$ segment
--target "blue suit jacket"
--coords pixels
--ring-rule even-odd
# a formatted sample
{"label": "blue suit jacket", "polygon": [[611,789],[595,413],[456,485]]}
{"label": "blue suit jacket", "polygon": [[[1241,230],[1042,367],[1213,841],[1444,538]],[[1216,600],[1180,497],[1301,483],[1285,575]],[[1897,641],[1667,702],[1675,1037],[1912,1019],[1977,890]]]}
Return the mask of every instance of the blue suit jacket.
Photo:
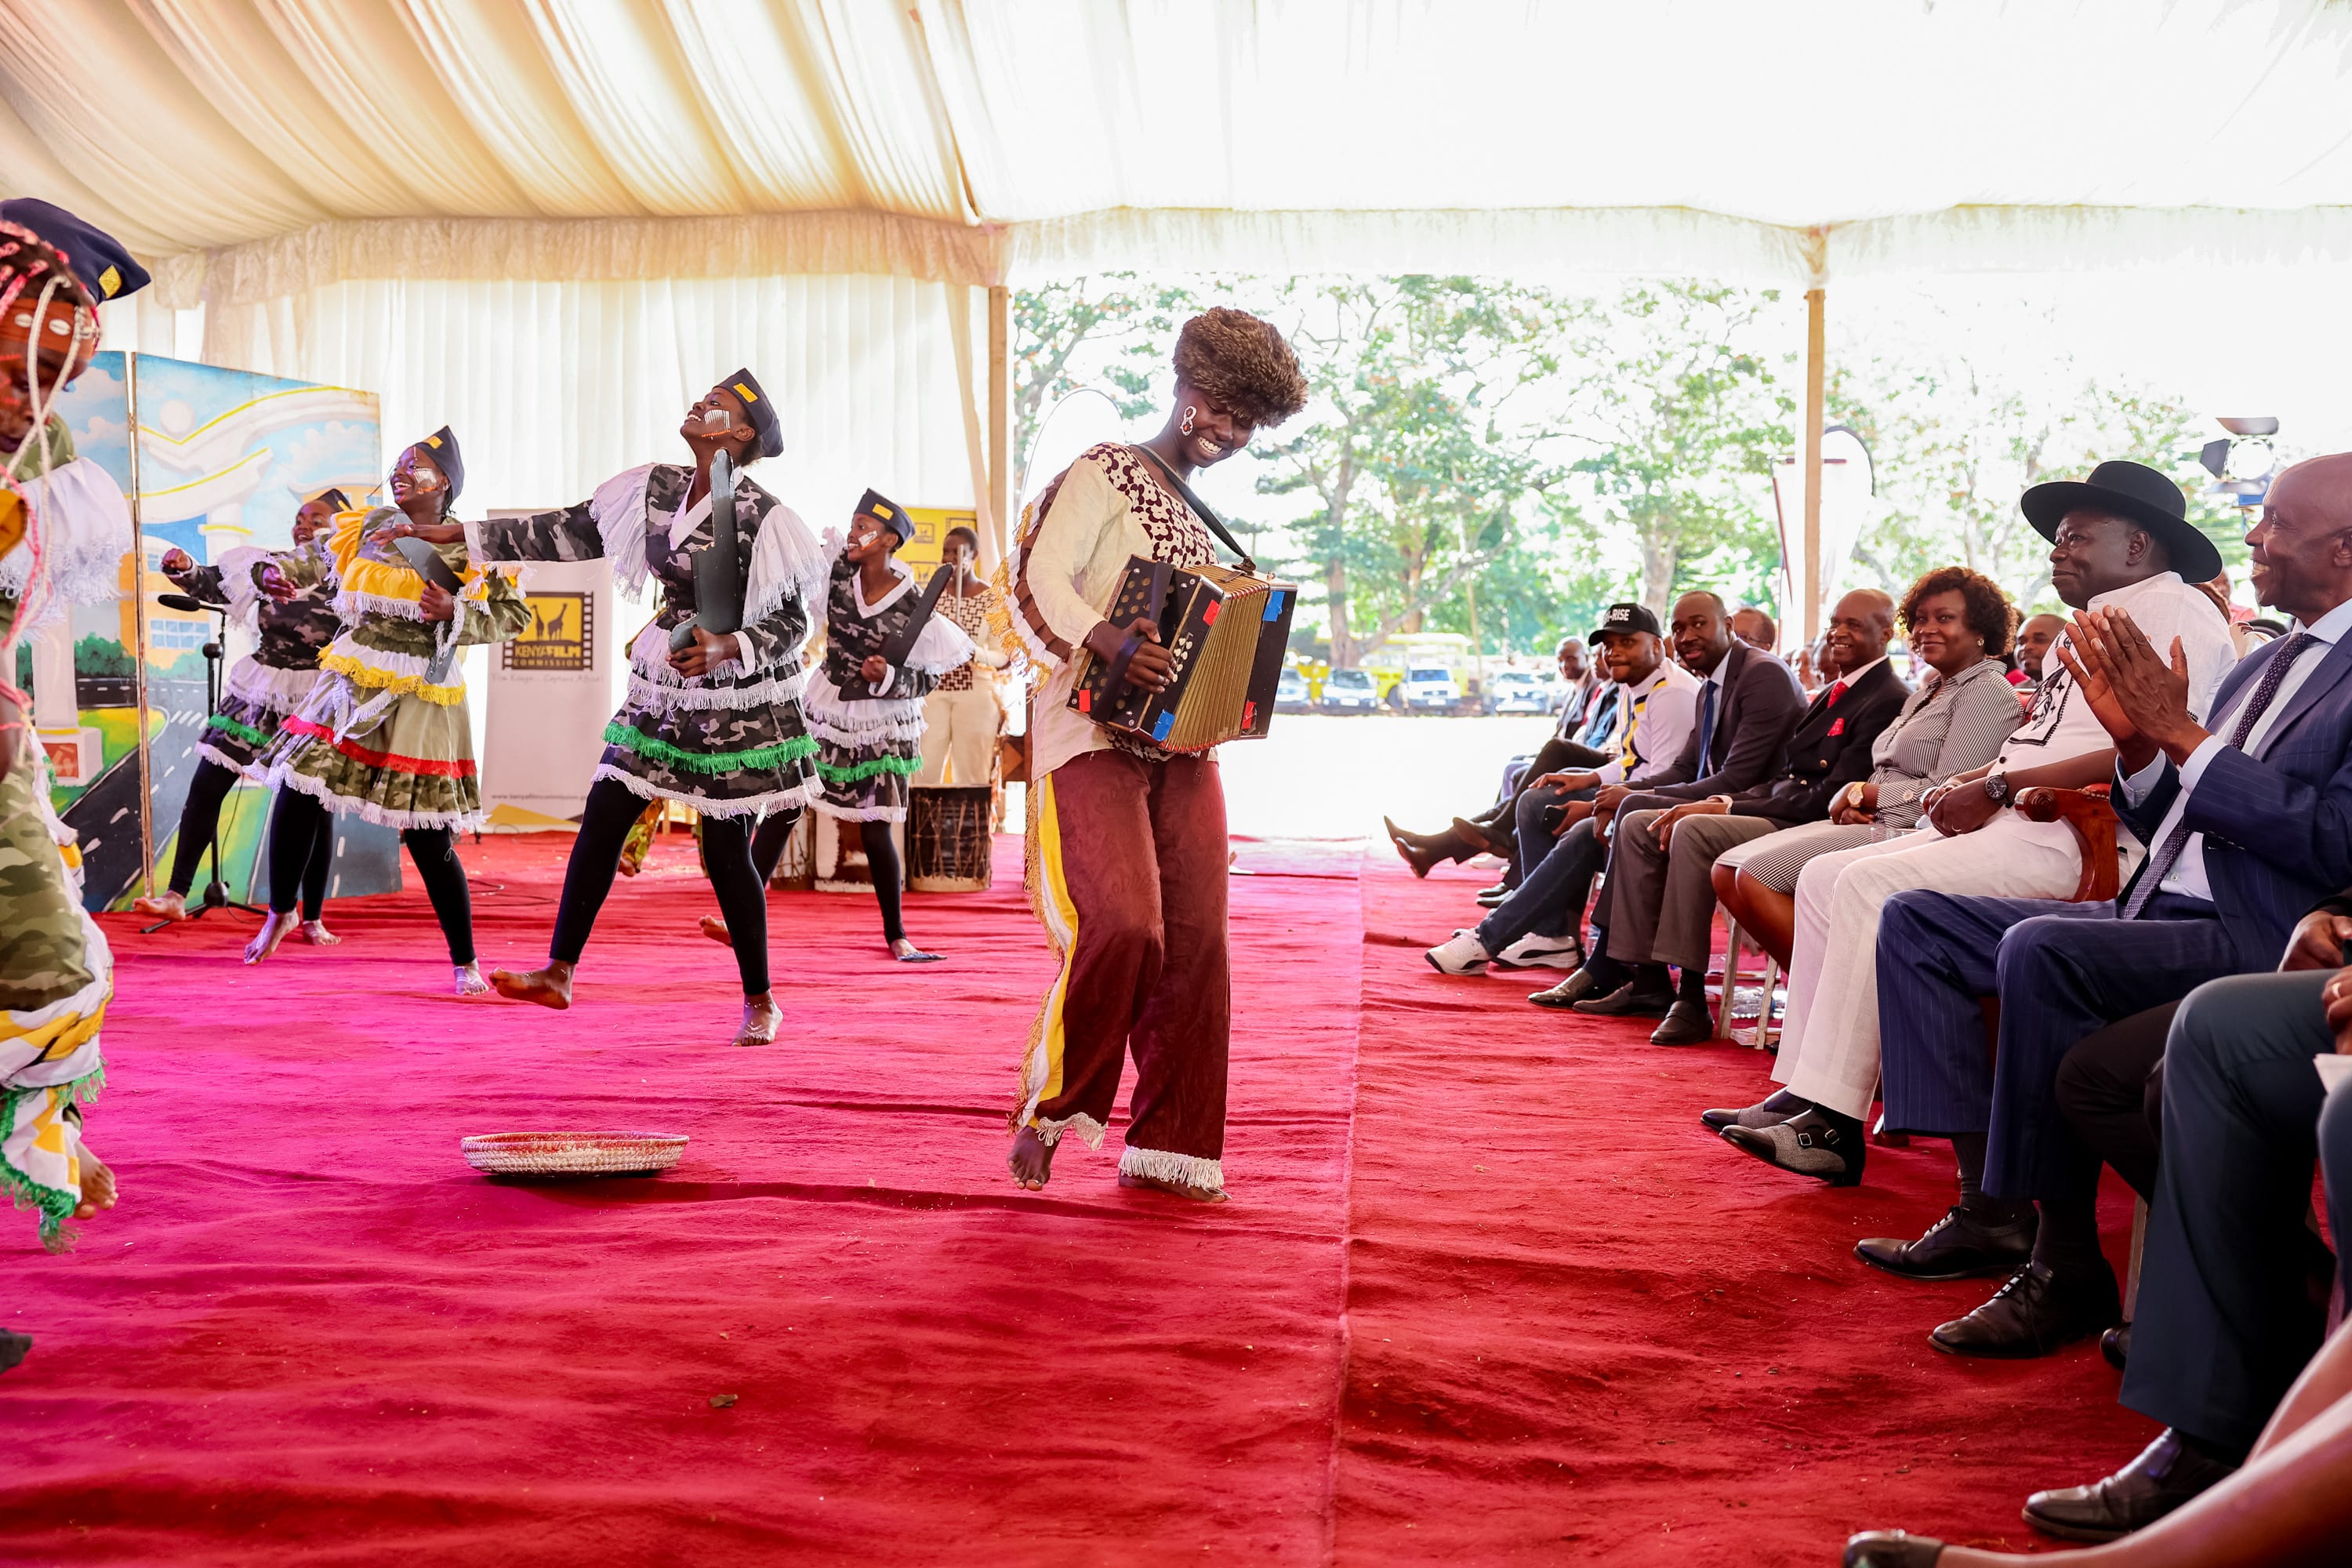
{"label": "blue suit jacket", "polygon": [[[2204,837],[2204,868],[2221,919],[2246,973],[2274,968],[2294,925],[2317,903],[2352,883],[2352,637],[2324,651],[2271,726],[2259,758],[2227,745],[2213,757],[2189,796],[2183,820]],[[2168,757],[2156,784],[2136,807],[2127,804],[2119,778],[2113,799],[2121,820],[2155,853],[2158,833],[2181,786],[2180,773]],[[2225,742],[2237,720],[2231,707],[2283,645],[2275,641],[2247,656],[2223,679],[2210,708]]]}

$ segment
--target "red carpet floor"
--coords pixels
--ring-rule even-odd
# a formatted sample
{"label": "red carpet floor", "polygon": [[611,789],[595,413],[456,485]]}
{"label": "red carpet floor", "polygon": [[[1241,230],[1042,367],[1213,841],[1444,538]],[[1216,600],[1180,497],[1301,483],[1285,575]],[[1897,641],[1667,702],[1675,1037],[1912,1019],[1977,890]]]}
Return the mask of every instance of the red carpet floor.
{"label": "red carpet floor", "polygon": [[[613,896],[571,1013],[451,998],[421,892],[338,905],[345,944],[241,967],[242,919],[142,937],[110,919],[121,963],[107,1090],[89,1124],[125,1194],[68,1258],[42,1257],[17,1215],[0,1322],[37,1335],[32,1359],[0,1379],[0,1562],[12,1563],[1550,1563],[1830,1562],[1848,1529],[1882,1522],[2025,1545],[2014,1510],[2032,1487],[2090,1479],[2145,1440],[2092,1349],[2029,1365],[1973,1364],[1933,1353],[1925,1329],[1981,1299],[1982,1286],[1904,1287],[1844,1257],[1855,1236],[1916,1232],[1948,1199],[1941,1151],[1874,1152],[1871,1182],[1842,1194],[1781,1182],[1704,1133],[1695,1110],[1753,1097],[1764,1058],[1728,1047],[1659,1052],[1633,1026],[1538,1014],[1517,981],[1437,977],[1417,950],[1462,921],[1469,873],[1428,881],[1333,847],[1243,844],[1234,890],[1237,1032],[1225,1207],[1117,1188],[1111,1154],[1066,1146],[1046,1194],[1013,1189],[1001,1166],[1015,1054],[1048,967],[1006,853],[993,894],[910,900],[913,934],[953,956],[928,970],[889,963],[866,900],[778,894],[772,918],[788,1037],[768,1051],[731,1050],[730,956],[693,931],[710,897],[677,845]],[[563,1187],[494,1186],[463,1166],[457,1141],[470,1131],[595,1124],[688,1132],[686,1163],[659,1180]],[[485,961],[537,960],[567,839],[468,846]]]}

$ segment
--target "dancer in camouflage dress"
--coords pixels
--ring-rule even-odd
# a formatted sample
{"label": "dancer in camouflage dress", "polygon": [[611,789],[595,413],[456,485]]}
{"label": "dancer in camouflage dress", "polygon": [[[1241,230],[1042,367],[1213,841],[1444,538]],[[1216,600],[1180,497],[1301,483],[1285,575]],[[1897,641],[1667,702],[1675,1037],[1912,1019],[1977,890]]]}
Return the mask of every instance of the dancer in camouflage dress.
{"label": "dancer in camouflage dress", "polygon": [[[714,545],[710,471],[722,451],[737,468],[782,451],[782,426],[756,378],[745,368],[726,378],[688,408],[680,428],[693,463],[645,465],[607,480],[589,500],[558,511],[466,525],[468,543],[480,558],[502,561],[609,559],[619,584],[634,594],[651,577],[662,587],[662,608],[631,646],[628,697],[604,733],[606,746],[588,792],[544,968],[527,972],[495,971],[490,980],[502,995],[559,1008],[570,1005],[573,973],[614,877],[626,838],[649,800],[678,801],[701,815],[703,856],[738,963],[745,1005],[736,1045],[771,1043],[781,1020],[769,984],[765,892],[751,845],[761,815],[797,814],[819,788],[801,706],[809,601],[824,571],[824,556],[798,516],[745,475],[731,492],[743,602],[740,631],[717,635],[697,624],[693,555]],[[691,642],[673,652],[671,634],[690,626]]]}
{"label": "dancer in camouflage dress", "polygon": [[[200,757],[181,814],[171,875],[164,893],[133,900],[133,912],[167,921],[187,920],[186,901],[199,862],[213,845],[223,804],[238,779],[264,780],[255,762],[319,679],[319,658],[341,626],[318,539],[352,503],[341,489],[328,489],[297,509],[291,551],[233,548],[216,563],[201,566],[176,547],[164,553],[160,568],[182,591],[206,604],[223,604],[257,637],[257,648],[232,667],[197,749]],[[322,923],[323,903],[331,865],[333,837],[331,816],[314,813],[317,832],[302,869],[299,936],[315,946],[340,942]],[[293,576],[305,577],[311,585],[298,588]]]}

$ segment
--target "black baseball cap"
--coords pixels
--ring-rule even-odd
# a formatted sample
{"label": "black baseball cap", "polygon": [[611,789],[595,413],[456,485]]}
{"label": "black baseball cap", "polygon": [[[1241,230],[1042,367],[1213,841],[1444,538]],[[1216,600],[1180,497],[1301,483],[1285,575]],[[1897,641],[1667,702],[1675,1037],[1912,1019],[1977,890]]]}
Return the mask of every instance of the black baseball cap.
{"label": "black baseball cap", "polygon": [[1664,636],[1655,614],[1640,604],[1622,603],[1611,605],[1601,617],[1600,626],[1588,637],[1588,643],[1596,645],[1610,634],[1645,633],[1654,636]]}

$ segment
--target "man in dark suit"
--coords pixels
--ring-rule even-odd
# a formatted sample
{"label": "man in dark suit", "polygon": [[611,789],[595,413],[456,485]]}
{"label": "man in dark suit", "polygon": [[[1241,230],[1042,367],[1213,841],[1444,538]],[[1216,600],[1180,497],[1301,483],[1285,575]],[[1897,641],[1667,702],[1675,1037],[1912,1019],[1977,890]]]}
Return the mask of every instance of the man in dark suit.
{"label": "man in dark suit", "polygon": [[[1709,873],[1717,857],[1735,845],[1780,828],[1824,820],[1838,792],[1870,774],[1874,742],[1900,712],[1909,692],[1885,658],[1895,611],[1890,596],[1874,589],[1846,594],[1834,608],[1827,637],[1840,668],[1855,672],[1822,689],[1789,738],[1780,775],[1748,790],[1692,798],[1692,784],[1649,791],[1646,797],[1679,803],[1635,808],[1630,804],[1618,812],[1610,874],[1610,926],[1595,951],[1633,969],[1633,994],[1652,997],[1668,990],[1667,965],[1679,967],[1682,982],[1651,1042],[1661,1047],[1703,1043],[1716,1033],[1704,998],[1716,902]],[[1579,1011],[1618,1010],[1608,997],[1579,1003]]]}
{"label": "man in dark suit", "polygon": [[[1723,600],[1710,593],[1692,593],[1676,602],[1674,632],[1676,650],[1686,668],[1702,679],[1698,722],[1675,763],[1645,782],[1639,792],[1622,784],[1601,790],[1580,820],[1572,805],[1567,834],[1553,853],[1576,855],[1586,882],[1606,865],[1610,852],[1602,835],[1613,816],[1624,810],[1664,808],[1717,795],[1739,795],[1779,775],[1787,744],[1807,708],[1803,693],[1785,663],[1732,637]],[[1585,999],[1616,1001],[1615,1014],[1663,1017],[1675,1000],[1671,987],[1636,988],[1631,969],[1601,952],[1615,880],[1594,900],[1594,955],[1555,987],[1529,998],[1539,1005],[1566,1009]]]}
{"label": "man in dark suit", "polygon": [[[1910,1278],[1948,1279],[2015,1268],[2017,1241],[2031,1236],[2031,1256],[1990,1302],[1931,1334],[1937,1347],[1958,1354],[2037,1356],[2118,1321],[2117,1285],[2097,1246],[2095,1204],[2100,1161],[2069,1129],[2055,1095],[2060,1061],[2086,1035],[2221,977],[2271,969],[2304,910],[2352,879],[2352,455],[2298,464],[2278,478],[2249,540],[2257,595],[2296,618],[2297,629],[2242,659],[2223,680],[2210,706],[2211,732],[2192,720],[2178,656],[2152,647],[2125,614],[2084,611],[2060,656],[2116,746],[2114,805],[2150,854],[2117,903],[2064,904],[1910,891],[1888,900],[1877,951],[1886,1125],[1909,1131],[1986,1135],[1981,1195],[1914,1242],[1869,1240],[1856,1249],[1865,1262]],[[1979,1001],[2002,1000],[1996,1060],[1985,1063]]]}

